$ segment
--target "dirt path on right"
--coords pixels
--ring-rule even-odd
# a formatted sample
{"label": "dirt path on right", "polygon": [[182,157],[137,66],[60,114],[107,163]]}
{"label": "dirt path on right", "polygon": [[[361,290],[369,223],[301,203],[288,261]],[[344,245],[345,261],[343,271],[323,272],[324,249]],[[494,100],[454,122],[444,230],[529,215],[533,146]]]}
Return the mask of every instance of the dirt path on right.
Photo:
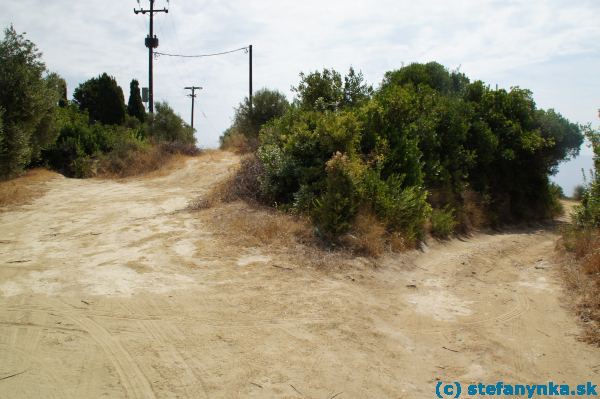
{"label": "dirt path on right", "polygon": [[[556,262],[555,248],[557,237],[552,228],[478,235],[463,241],[455,240],[447,244],[436,244],[422,255],[417,255],[402,266],[391,264],[386,272],[388,281],[393,284],[394,276],[402,276],[395,284],[414,284],[413,293],[401,295],[407,305],[398,308],[396,321],[382,318],[378,321],[390,331],[400,331],[427,365],[426,372],[420,367],[415,379],[423,381],[429,374],[447,382],[476,383],[481,382],[544,383],[548,381],[575,384],[598,380],[600,369],[600,353],[598,349],[577,341],[579,330],[574,314],[567,308],[559,268]],[[431,390],[430,386],[416,384],[414,390],[422,390],[422,398]]]}
{"label": "dirt path on right", "polygon": [[[576,384],[600,380],[600,350],[578,341],[579,329],[575,314],[563,305],[563,290],[554,249],[558,236],[551,227],[484,234],[426,246],[423,251],[388,255],[376,263],[363,258],[346,259],[336,266],[318,267],[301,253],[312,250],[271,244],[257,245],[230,242],[214,230],[220,208],[196,213],[186,210],[187,204],[223,179],[239,158],[229,153],[215,153],[191,160],[169,175],[119,181],[58,179],[48,182],[47,193],[30,204],[0,212],[0,398],[82,398],[92,397],[129,398],[434,398],[436,381],[538,383],[554,382]],[[233,203],[231,212],[268,212]]]}

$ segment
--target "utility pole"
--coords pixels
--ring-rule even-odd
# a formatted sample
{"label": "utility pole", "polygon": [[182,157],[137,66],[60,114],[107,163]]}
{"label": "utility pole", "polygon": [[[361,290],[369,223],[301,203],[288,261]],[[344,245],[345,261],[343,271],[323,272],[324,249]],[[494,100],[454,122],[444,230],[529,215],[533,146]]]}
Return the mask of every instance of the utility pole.
{"label": "utility pole", "polygon": [[191,94],[188,94],[189,97],[191,97],[192,104],[191,105],[191,125],[193,131],[194,125],[194,105],[195,99],[197,95],[195,94],[195,90],[201,90],[204,88],[195,86],[190,86],[192,87],[185,87],[186,90],[191,90]]}
{"label": "utility pole", "polygon": [[145,42],[146,47],[148,47],[149,51],[149,112],[153,113],[154,109],[153,96],[153,54],[154,48],[158,48],[159,41],[155,34],[154,36],[153,25],[153,18],[155,13],[163,12],[168,13],[168,11],[166,8],[155,10],[154,5],[155,0],[149,0],[150,5],[150,9],[134,9],[134,13],[136,14],[140,13],[144,14],[149,13],[150,20],[149,29],[149,35],[146,37]]}
{"label": "utility pole", "polygon": [[253,104],[252,97],[253,93],[253,89],[252,84],[253,86],[252,77],[253,79],[252,67],[253,59],[252,61],[252,56],[253,46],[249,44],[249,101],[250,109],[252,112]]}

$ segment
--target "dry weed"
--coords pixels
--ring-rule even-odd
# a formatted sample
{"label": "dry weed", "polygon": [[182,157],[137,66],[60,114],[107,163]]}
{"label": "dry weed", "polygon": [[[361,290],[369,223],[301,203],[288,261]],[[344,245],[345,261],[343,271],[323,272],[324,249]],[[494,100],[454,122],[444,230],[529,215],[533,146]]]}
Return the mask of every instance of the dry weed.
{"label": "dry weed", "polygon": [[191,210],[198,210],[207,209],[224,202],[227,203],[238,200],[242,200],[257,204],[261,202],[260,185],[259,178],[263,173],[263,167],[255,155],[251,154],[241,159],[240,164],[230,176],[216,185],[204,196],[193,201],[188,208]]}
{"label": "dry weed", "polygon": [[60,175],[46,169],[40,168],[28,170],[25,175],[11,180],[0,182],[0,208],[4,208],[10,206],[16,206],[28,203],[44,194],[47,190],[44,183]]}
{"label": "dry weed", "polygon": [[394,232],[389,235],[388,239],[390,250],[393,252],[404,252],[411,249],[415,248],[414,240],[409,240],[405,238],[402,234],[398,232]]}
{"label": "dry weed", "polygon": [[379,257],[385,251],[386,237],[386,229],[379,221],[375,215],[371,212],[361,211],[357,216],[354,223],[353,232],[342,237],[341,241],[343,246],[362,255],[373,257]]}
{"label": "dry weed", "polygon": [[563,262],[563,275],[577,313],[583,323],[584,330],[583,337],[585,341],[600,347],[600,231],[596,229],[589,229],[579,230],[572,227],[566,227],[563,232],[563,237],[559,244],[561,249],[566,251]]}
{"label": "dry weed", "polygon": [[100,160],[98,168],[98,176],[112,178],[122,178],[141,175],[147,175],[151,177],[163,176],[168,174],[175,168],[180,166],[183,162],[191,157],[199,155],[201,151],[192,145],[173,142],[175,143],[163,143],[154,145],[149,148],[127,148],[109,153]]}
{"label": "dry weed", "polygon": [[210,216],[214,229],[222,236],[236,245],[247,246],[268,245],[275,244],[294,245],[298,243],[305,243],[314,239],[309,221],[296,216],[256,206],[251,206],[239,201],[226,204],[219,208]]}
{"label": "dry weed", "polygon": [[221,145],[221,149],[224,150],[233,152],[237,154],[245,154],[253,152],[258,146],[258,139],[254,138],[249,138],[244,135],[240,133],[235,133],[225,137]]}
{"label": "dry weed", "polygon": [[203,222],[215,234],[218,239],[223,241],[225,246],[234,251],[246,248],[268,247],[268,253],[290,259],[304,267],[312,268],[324,271],[337,271],[347,269],[348,265],[355,263],[356,259],[351,252],[342,248],[336,250],[320,245],[320,241],[315,236],[311,222],[306,218],[281,212],[270,208],[263,207],[257,204],[249,204],[242,201],[236,201],[228,203],[223,203],[197,215]]}

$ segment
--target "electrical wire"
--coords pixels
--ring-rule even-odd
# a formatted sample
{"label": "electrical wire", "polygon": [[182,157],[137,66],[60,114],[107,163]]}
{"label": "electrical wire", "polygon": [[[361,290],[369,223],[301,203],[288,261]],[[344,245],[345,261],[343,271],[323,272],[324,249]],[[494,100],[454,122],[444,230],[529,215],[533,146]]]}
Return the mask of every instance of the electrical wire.
{"label": "electrical wire", "polygon": [[223,55],[232,53],[244,50],[243,51],[247,52],[248,51],[248,47],[242,47],[237,49],[216,53],[206,54],[194,55],[190,55],[174,54],[158,52],[154,52],[154,54],[158,55],[174,57],[191,58],[196,58],[209,57]]}

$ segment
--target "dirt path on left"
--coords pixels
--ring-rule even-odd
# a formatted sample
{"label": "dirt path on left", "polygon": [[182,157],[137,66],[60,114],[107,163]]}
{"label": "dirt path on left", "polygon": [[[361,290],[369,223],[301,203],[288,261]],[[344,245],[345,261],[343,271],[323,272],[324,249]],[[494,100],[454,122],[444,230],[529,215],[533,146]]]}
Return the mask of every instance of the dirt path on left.
{"label": "dirt path on left", "polygon": [[[189,160],[179,169],[167,175],[117,181],[96,179],[78,180],[59,177],[50,180],[47,194],[29,204],[0,214],[0,378],[16,373],[23,373],[0,382],[0,397],[47,397],[51,398],[116,397],[147,398],[157,396],[135,358],[137,354],[146,357],[174,344],[168,338],[173,327],[158,327],[155,303],[144,296],[155,294],[168,298],[167,293],[197,285],[193,275],[195,244],[203,232],[184,210],[187,204],[229,173],[237,158],[229,153],[213,153]],[[175,366],[183,373],[175,378],[178,384],[195,377],[191,375],[182,356],[175,352],[160,364]],[[132,353],[124,339],[129,342],[142,345]],[[177,314],[168,310],[170,317]]]}

